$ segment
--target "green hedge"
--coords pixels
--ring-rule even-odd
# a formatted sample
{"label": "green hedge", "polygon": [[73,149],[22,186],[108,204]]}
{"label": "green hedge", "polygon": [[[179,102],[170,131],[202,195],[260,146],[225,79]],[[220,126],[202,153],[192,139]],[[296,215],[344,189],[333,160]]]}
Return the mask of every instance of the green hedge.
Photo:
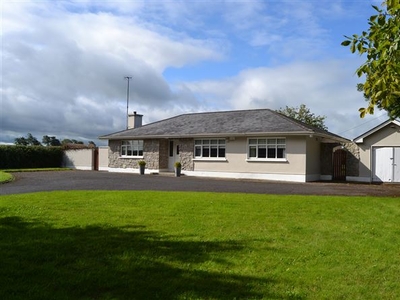
{"label": "green hedge", "polygon": [[0,145],[0,169],[33,168],[53,168],[62,166],[63,152],[64,151],[62,147],[55,147],[33,146],[14,146]]}

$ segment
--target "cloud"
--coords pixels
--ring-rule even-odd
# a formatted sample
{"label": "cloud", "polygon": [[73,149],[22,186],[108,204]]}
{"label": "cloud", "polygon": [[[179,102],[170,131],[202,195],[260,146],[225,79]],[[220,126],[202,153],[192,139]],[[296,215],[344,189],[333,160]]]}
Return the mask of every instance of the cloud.
{"label": "cloud", "polygon": [[364,127],[350,131],[351,127],[356,127],[380,114],[364,119],[359,118],[358,108],[365,104],[362,93],[356,91],[356,85],[359,80],[353,74],[356,67],[352,62],[332,60],[331,61],[309,62],[299,62],[272,68],[263,67],[244,70],[236,76],[218,81],[202,81],[186,83],[187,87],[210,107],[219,110],[263,108],[277,109],[287,107],[297,107],[301,104],[305,104],[314,114],[327,116],[326,124],[333,133],[346,132],[346,136],[350,138],[359,133]]}
{"label": "cloud", "polygon": [[[146,107],[167,107],[188,93],[180,90],[173,92],[161,73],[168,67],[180,67],[206,60],[217,61],[223,57],[223,51],[219,51],[220,44],[209,39],[205,40],[193,38],[183,33],[173,31],[158,25],[151,26],[135,17],[103,11],[104,7],[97,2],[100,6],[94,7],[92,1],[78,7],[71,2],[19,2],[21,3],[4,3],[2,40],[3,44],[1,123],[3,135],[1,139],[20,136],[32,131],[33,124],[38,135],[51,134],[63,135],[68,137],[83,136],[93,139],[106,132],[124,128],[124,115],[126,103],[126,82],[124,76],[132,76],[130,97],[135,105]],[[133,5],[128,8],[133,11],[139,6]]]}
{"label": "cloud", "polygon": [[[356,17],[354,13],[361,5],[323,0],[317,3],[285,1],[217,1],[213,2],[155,1],[24,1],[3,3],[1,113],[1,131],[0,142],[11,142],[16,138],[30,132],[39,139],[44,135],[55,135],[60,138],[95,140],[101,135],[124,129],[126,120],[126,93],[127,83],[123,76],[132,76],[130,88],[130,109],[143,113],[145,123],[188,112],[268,107],[272,109],[304,103],[316,114],[326,115],[328,128],[337,133],[349,128],[347,120],[354,118],[354,127],[359,125],[357,108],[363,105],[362,95],[354,89],[358,79],[353,76],[358,60],[348,54],[338,54],[339,43],[332,40],[331,23]],[[169,81],[167,73],[179,74]],[[336,43],[336,54],[329,49]]]}

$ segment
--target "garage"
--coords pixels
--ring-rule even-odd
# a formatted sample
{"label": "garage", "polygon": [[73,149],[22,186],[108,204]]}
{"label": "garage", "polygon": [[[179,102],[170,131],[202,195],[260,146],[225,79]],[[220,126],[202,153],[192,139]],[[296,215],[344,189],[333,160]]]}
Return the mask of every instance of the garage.
{"label": "garage", "polygon": [[359,153],[359,169],[358,176],[350,179],[365,182],[375,182],[396,183],[400,183],[400,121],[396,120],[388,120],[366,132],[353,140],[358,147]]}
{"label": "garage", "polygon": [[375,147],[372,149],[373,161],[373,173],[372,180],[375,182],[400,182],[400,147]]}

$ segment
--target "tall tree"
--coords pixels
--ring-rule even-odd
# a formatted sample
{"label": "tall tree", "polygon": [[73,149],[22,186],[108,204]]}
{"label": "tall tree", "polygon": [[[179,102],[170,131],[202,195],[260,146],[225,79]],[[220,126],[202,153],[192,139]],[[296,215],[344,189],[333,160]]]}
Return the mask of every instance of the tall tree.
{"label": "tall tree", "polygon": [[313,113],[311,113],[309,108],[307,108],[305,104],[301,104],[300,107],[290,107],[286,106],[284,109],[280,108],[280,109],[276,111],[287,116],[303,122],[305,123],[321,129],[323,130],[327,130],[328,129],[325,123],[326,116],[322,116],[316,115]]}
{"label": "tall tree", "polygon": [[359,77],[365,76],[365,82],[363,83],[362,90],[368,102],[368,107],[359,109],[360,117],[364,117],[367,114],[373,114],[375,107],[386,110],[391,118],[400,117],[400,0],[387,0],[382,3],[382,10],[376,6],[372,6],[377,13],[369,18],[369,29],[360,35],[355,34],[351,37],[345,36],[346,40],[342,42],[342,46],[349,46],[352,53],[356,52],[360,55],[366,54],[367,60],[358,68],[356,72]]}
{"label": "tall tree", "polygon": [[14,143],[16,145],[27,146],[28,144],[28,142],[26,138],[24,137],[18,137],[20,138],[15,138]]}
{"label": "tall tree", "polygon": [[14,140],[14,144],[18,145],[31,146],[38,146],[42,144],[30,133],[28,133],[26,138],[24,137],[17,138]]}
{"label": "tall tree", "polygon": [[61,146],[61,142],[54,136],[50,136],[46,135],[42,137],[42,143],[46,145],[47,146]]}

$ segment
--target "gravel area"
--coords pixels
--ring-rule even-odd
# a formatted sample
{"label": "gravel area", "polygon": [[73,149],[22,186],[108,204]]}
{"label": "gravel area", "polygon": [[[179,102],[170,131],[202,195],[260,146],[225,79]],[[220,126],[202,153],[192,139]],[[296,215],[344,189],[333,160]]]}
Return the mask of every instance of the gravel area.
{"label": "gravel area", "polygon": [[0,195],[59,190],[146,190],[169,191],[192,191],[215,192],[251,193],[264,194],[289,194],[312,195],[328,195],[379,196],[400,197],[400,184],[373,184],[320,182],[298,183],[277,182],[256,180],[245,180],[206,178],[185,176],[175,177],[171,174],[151,175],[146,175],[92,171],[49,171],[45,172],[25,172],[13,173],[15,181],[0,185]]}

